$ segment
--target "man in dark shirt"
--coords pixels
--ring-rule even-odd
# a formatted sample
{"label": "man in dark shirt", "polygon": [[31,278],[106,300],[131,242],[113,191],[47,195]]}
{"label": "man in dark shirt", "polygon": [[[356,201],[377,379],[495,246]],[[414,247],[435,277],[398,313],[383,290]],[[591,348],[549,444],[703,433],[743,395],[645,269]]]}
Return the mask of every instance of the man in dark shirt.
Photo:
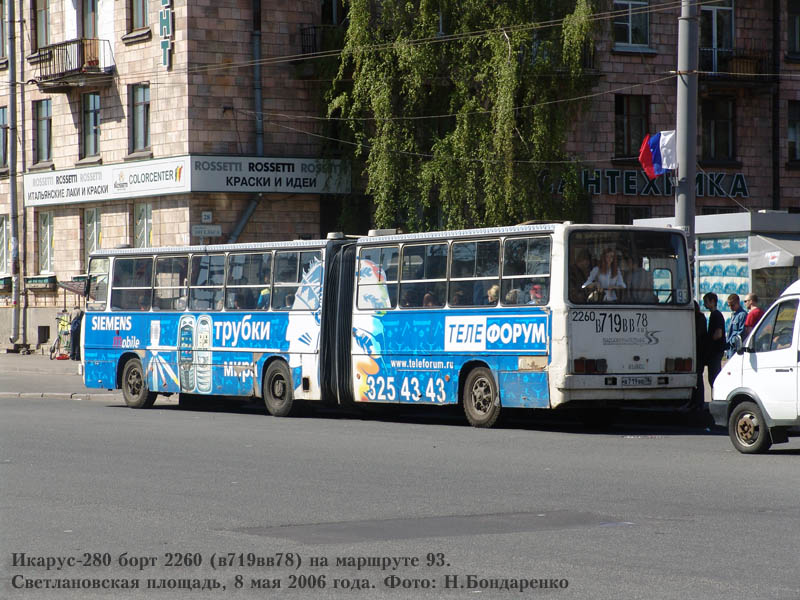
{"label": "man in dark shirt", "polygon": [[709,385],[713,386],[714,381],[721,370],[721,362],[725,347],[725,322],[721,312],[717,308],[718,298],[715,293],[709,292],[703,296],[703,302],[706,309],[710,311],[708,322],[708,337],[706,347],[706,361],[708,368],[708,377]]}

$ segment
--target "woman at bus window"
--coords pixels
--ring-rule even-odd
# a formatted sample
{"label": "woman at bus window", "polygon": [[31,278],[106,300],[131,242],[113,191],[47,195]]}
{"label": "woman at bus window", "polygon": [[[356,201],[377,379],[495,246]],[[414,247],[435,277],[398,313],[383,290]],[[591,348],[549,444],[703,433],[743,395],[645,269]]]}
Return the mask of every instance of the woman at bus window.
{"label": "woman at bus window", "polygon": [[423,298],[423,307],[435,307],[439,305],[432,292],[426,292]]}
{"label": "woman at bus window", "polygon": [[602,253],[599,265],[594,267],[591,271],[588,278],[582,286],[585,289],[592,288],[596,291],[603,294],[603,302],[614,302],[618,299],[616,291],[621,290],[626,288],[621,271],[618,265],[616,251],[612,248],[608,248]]}
{"label": "woman at bus window", "polygon": [[487,292],[487,305],[496,305],[499,297],[499,286],[495,284],[491,286]]}

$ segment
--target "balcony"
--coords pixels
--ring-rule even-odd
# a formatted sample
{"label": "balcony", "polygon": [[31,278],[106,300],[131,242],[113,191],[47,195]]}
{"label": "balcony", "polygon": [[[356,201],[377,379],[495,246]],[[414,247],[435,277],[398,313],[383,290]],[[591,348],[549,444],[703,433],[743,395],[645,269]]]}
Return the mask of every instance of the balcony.
{"label": "balcony", "polygon": [[40,89],[50,91],[68,91],[73,88],[89,85],[96,86],[106,86],[112,83],[111,75],[114,71],[115,65],[110,42],[106,40],[81,38],[39,48],[35,58],[35,68],[38,72],[34,79]]}
{"label": "balcony", "polygon": [[700,48],[699,57],[700,83],[703,87],[716,89],[723,88],[751,88],[769,91],[771,84],[777,81],[776,75],[771,72],[771,52],[764,50],[756,50],[733,48]]}

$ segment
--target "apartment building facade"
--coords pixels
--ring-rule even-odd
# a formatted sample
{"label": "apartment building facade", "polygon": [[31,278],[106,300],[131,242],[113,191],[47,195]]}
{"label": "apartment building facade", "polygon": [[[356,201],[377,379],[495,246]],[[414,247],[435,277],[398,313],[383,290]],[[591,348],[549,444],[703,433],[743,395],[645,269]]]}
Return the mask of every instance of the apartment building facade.
{"label": "apartment building facade", "polygon": [[[54,335],[54,314],[79,300],[63,286],[85,274],[89,252],[99,247],[176,245],[314,237],[324,233],[326,207],[351,199],[362,184],[347,162],[336,159],[335,141],[321,135],[322,95],[329,78],[313,59],[298,61],[296,57],[340,46],[344,12],[339,0],[29,0],[16,2],[18,150],[18,208],[21,269],[21,328],[30,346],[44,343]],[[700,4],[697,214],[764,210],[800,210],[800,0],[718,0]],[[596,22],[596,44],[589,74],[595,81],[587,108],[577,114],[567,149],[581,167],[583,185],[591,200],[593,223],[630,223],[633,219],[673,215],[674,193],[669,176],[648,181],[636,159],[644,134],[675,128],[677,42],[680,7],[661,0],[611,0],[596,11],[614,10],[614,17]],[[11,318],[8,135],[10,99],[8,86],[0,83],[0,336],[7,340]],[[9,73],[7,22],[0,33],[0,82]],[[0,0],[4,16],[10,0]]]}
{"label": "apartment building facade", "polygon": [[[349,163],[323,157],[318,138],[308,135],[315,125],[294,118],[320,114],[319,86],[294,63],[270,58],[303,54],[303,45],[314,44],[323,20],[336,18],[336,6],[312,0],[163,0],[156,2],[145,0],[35,0],[18,2],[16,39],[18,150],[17,172],[22,338],[32,346],[44,344],[55,335],[55,314],[80,302],[74,292],[87,269],[89,254],[97,248],[163,246],[318,237],[322,203],[350,192]],[[0,336],[7,340],[11,327],[11,247],[8,148],[9,90],[0,85],[0,131],[6,136],[0,180],[0,230],[3,234],[0,268]],[[7,3],[3,1],[2,48],[8,48]],[[8,75],[8,52],[4,49],[0,78]]]}
{"label": "apartment building facade", "polygon": [[[699,3],[699,49],[696,214],[768,210],[800,211],[800,145],[800,3],[793,0],[758,1],[721,0]],[[611,3],[615,16],[599,28],[604,32],[595,43],[594,69],[596,80],[589,108],[579,116],[568,146],[571,153],[582,164],[582,185],[592,199],[592,221],[600,223],[631,223],[634,218],[662,217],[674,215],[674,189],[668,175],[649,182],[638,162],[639,147],[646,133],[675,129],[676,116],[678,27],[680,6],[655,0],[616,0]]]}

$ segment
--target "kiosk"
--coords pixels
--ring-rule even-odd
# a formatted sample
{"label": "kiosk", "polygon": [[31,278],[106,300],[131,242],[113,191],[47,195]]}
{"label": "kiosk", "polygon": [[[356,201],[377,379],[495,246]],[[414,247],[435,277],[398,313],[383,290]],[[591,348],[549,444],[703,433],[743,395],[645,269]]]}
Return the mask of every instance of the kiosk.
{"label": "kiosk", "polygon": [[[719,298],[718,309],[723,312],[727,323],[730,313],[725,300],[730,293],[737,293],[743,300],[745,293],[754,292],[759,297],[759,306],[765,310],[790,284],[800,279],[800,214],[791,214],[784,212],[761,211],[748,213],[732,213],[697,216],[695,220],[695,241],[694,258],[695,296],[701,306],[703,294],[714,291]],[[649,226],[674,226],[675,218],[634,219],[634,225]]]}

